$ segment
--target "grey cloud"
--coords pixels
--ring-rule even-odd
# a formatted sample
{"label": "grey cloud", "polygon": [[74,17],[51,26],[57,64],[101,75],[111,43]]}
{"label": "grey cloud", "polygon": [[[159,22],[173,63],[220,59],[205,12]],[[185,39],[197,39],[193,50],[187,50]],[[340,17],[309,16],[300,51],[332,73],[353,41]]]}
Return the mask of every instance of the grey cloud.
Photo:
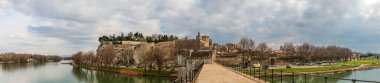
{"label": "grey cloud", "polygon": [[86,33],[85,33],[81,30],[73,30],[62,28],[51,26],[28,26],[28,31],[34,34],[36,34],[40,36],[47,37],[56,38],[61,39],[70,43],[77,44],[81,44],[85,43],[90,40],[93,39],[90,34]]}
{"label": "grey cloud", "polygon": [[[308,42],[314,43],[320,45],[339,44],[356,49],[366,49],[357,45],[370,46],[374,46],[363,42],[371,42],[379,40],[375,37],[380,35],[375,32],[380,20],[379,16],[374,15],[368,19],[361,15],[363,4],[363,0],[297,0],[295,1],[287,0],[189,0],[180,1],[174,0],[148,0],[144,1],[140,0],[117,0],[113,1],[95,0],[89,1],[67,0],[36,0],[32,1],[16,0],[12,0],[15,10],[22,12],[35,18],[36,21],[47,22],[52,21],[52,25],[39,24],[31,26],[27,29],[32,33],[44,37],[58,38],[72,43],[72,45],[91,42],[95,46],[97,41],[93,36],[116,34],[121,32],[138,31],[151,34],[156,33],[179,34],[191,36],[195,35],[198,28],[202,32],[214,38],[214,41],[221,43],[238,41],[240,37],[250,37],[257,41],[261,41],[274,43],[293,42],[299,43]],[[380,9],[373,5],[368,8],[374,8],[376,13]],[[75,24],[71,26],[66,22]]]}

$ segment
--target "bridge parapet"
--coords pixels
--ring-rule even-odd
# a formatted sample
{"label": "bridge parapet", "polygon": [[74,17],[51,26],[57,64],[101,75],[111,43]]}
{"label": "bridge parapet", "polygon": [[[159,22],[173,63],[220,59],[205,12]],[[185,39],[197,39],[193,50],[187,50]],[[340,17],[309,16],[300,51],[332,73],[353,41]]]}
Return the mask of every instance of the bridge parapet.
{"label": "bridge parapet", "polygon": [[187,62],[185,66],[181,67],[180,68],[178,76],[178,78],[172,82],[175,83],[193,83],[196,78],[201,70],[204,64],[204,61],[202,60],[189,60],[185,61]]}

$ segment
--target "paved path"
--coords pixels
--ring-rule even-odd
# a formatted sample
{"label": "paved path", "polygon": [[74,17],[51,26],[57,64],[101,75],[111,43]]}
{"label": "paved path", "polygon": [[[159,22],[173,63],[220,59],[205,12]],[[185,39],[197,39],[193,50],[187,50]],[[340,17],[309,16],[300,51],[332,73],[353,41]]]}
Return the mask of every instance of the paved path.
{"label": "paved path", "polygon": [[226,68],[214,63],[210,64],[204,64],[204,65],[200,73],[197,78],[195,83],[260,83],[256,81],[242,75],[234,72]]}

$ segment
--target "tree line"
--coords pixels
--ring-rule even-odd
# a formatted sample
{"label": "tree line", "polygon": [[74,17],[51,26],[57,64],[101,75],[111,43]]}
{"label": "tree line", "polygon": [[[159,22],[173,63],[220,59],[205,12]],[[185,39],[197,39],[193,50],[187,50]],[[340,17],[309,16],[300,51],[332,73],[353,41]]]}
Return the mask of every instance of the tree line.
{"label": "tree line", "polygon": [[145,36],[141,33],[137,32],[133,33],[134,32],[130,32],[126,35],[123,33],[119,34],[121,35],[115,35],[115,34],[108,36],[104,36],[106,35],[99,37],[99,42],[108,41],[137,41],[152,42],[156,42],[154,43],[160,42],[171,41],[180,39],[177,36],[173,35],[154,34],[153,34],[150,36]]}
{"label": "tree line", "polygon": [[48,55],[32,54],[24,54],[8,53],[2,53],[4,54],[0,54],[0,62],[28,62],[28,60],[31,61],[48,62],[46,61],[59,61],[63,58],[62,57],[55,55]]}
{"label": "tree line", "polygon": [[337,46],[336,45],[322,46],[317,46],[307,43],[303,43],[302,45],[296,46],[291,43],[284,43],[284,45],[280,46],[280,51],[281,49],[284,54],[284,55],[290,59],[297,60],[304,62],[326,61],[334,61],[348,60],[352,58],[352,56],[351,58],[353,52],[349,48]]}
{"label": "tree line", "polygon": [[243,59],[242,57],[243,64],[248,65],[249,62],[250,64],[250,61],[254,59],[254,57],[259,60],[259,63],[262,64],[265,57],[266,58],[272,55],[273,55],[272,49],[264,42],[260,42],[256,47],[255,42],[255,41],[249,38],[241,38],[239,42],[240,49],[239,47],[238,51],[239,50],[241,54],[242,52]]}
{"label": "tree line", "polygon": [[280,46],[281,53],[277,53],[272,50],[265,42],[262,42],[256,45],[254,40],[247,38],[241,38],[239,42],[239,50],[243,57],[243,61],[245,63],[249,63],[244,61],[248,61],[254,59],[258,59],[261,64],[263,63],[263,59],[267,59],[270,57],[279,57],[284,60],[291,62],[301,62],[306,63],[310,62],[323,61],[337,61],[348,60],[352,58],[352,53],[351,49],[334,45],[324,46],[316,46],[308,43],[304,43],[300,45],[295,45],[291,42],[287,42]]}

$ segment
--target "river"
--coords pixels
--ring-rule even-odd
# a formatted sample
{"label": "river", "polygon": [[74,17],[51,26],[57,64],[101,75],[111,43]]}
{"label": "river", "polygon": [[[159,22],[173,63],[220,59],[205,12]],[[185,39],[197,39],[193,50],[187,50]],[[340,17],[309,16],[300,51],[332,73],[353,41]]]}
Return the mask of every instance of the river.
{"label": "river", "polygon": [[89,70],[81,68],[73,68],[71,65],[67,64],[62,64],[59,62],[53,62],[41,63],[33,62],[31,63],[18,63],[4,64],[0,64],[0,83],[169,83],[173,80],[175,79],[171,78],[163,77],[159,77],[139,76],[141,77],[123,75],[115,73],[109,72]]}
{"label": "river", "polygon": [[[164,77],[150,77],[146,76],[142,77],[128,76],[110,72],[98,71],[89,70],[81,68],[74,68],[70,65],[66,64],[62,64],[59,62],[53,62],[41,63],[33,62],[31,63],[20,63],[4,64],[0,64],[0,83],[169,83],[175,79]],[[372,69],[368,70],[365,70],[350,72],[322,75],[326,76],[338,78],[353,79],[375,81],[380,81],[380,69]],[[322,77],[308,76],[306,80],[309,83],[324,83],[324,78]],[[327,79],[328,83],[352,83],[352,81],[341,80],[331,79]],[[298,76],[294,78],[297,83],[304,83],[304,76]],[[284,77],[284,83],[291,83],[292,77]],[[277,79],[274,83],[280,83],[279,78],[274,78]],[[369,83],[367,82],[355,82],[358,83]]]}

